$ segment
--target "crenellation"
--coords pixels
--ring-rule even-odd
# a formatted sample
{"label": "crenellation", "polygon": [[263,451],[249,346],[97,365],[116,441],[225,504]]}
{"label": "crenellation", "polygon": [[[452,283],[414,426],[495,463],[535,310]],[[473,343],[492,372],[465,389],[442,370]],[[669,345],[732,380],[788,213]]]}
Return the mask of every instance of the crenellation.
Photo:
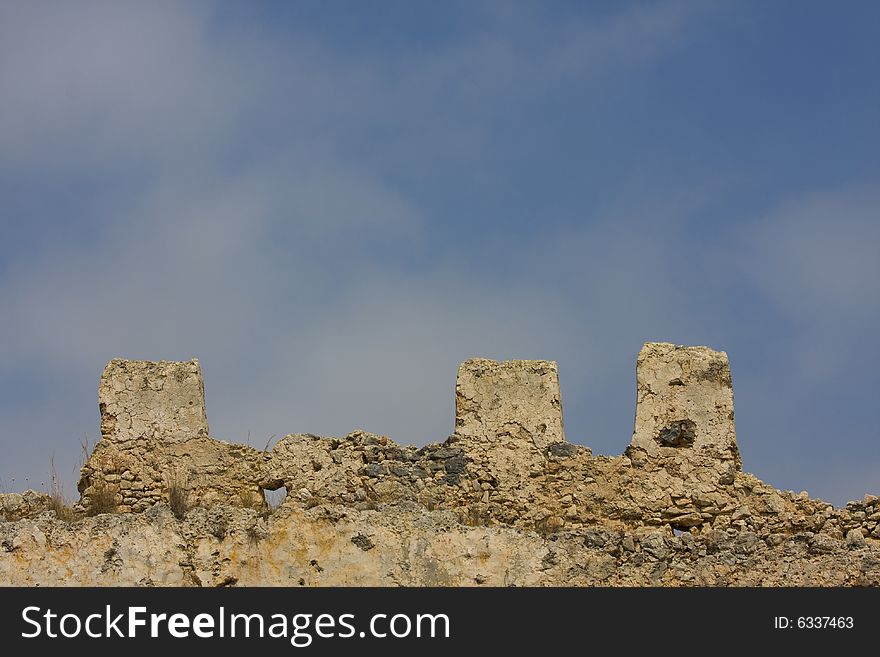
{"label": "crenellation", "polygon": [[167,502],[173,487],[185,487],[188,504],[230,503],[235,500],[249,500],[253,503],[264,504],[263,490],[255,483],[262,464],[262,455],[252,448],[210,438],[205,403],[204,385],[199,360],[154,362],[113,359],[106,366],[99,384],[99,408],[101,415],[101,438],[82,470],[78,486],[81,497],[79,506],[86,514],[101,509],[114,508],[120,512],[141,512],[160,502]]}
{"label": "crenellation", "polygon": [[99,405],[101,412],[101,439],[119,443],[142,440],[156,440],[166,443],[181,442],[199,436],[208,436],[209,432],[204,395],[204,387],[200,365],[197,359],[183,362],[171,361],[154,362],[112,359],[102,374],[99,386]]}
{"label": "crenellation", "polygon": [[455,430],[465,444],[497,445],[502,443],[519,448],[546,450],[552,443],[565,442],[563,424],[561,396],[556,362],[543,360],[521,360],[497,361],[486,359],[470,359],[459,367],[456,383],[456,407]]}
{"label": "crenellation", "polygon": [[[388,437],[357,430],[341,438],[292,433],[264,451],[210,437],[199,361],[110,361],[98,386],[102,436],[81,472],[79,518],[64,531],[63,547],[40,556],[44,569],[17,570],[6,555],[14,547],[17,560],[37,558],[30,538],[66,525],[54,512],[50,496],[31,493],[0,496],[0,546],[0,583],[62,583],[71,571],[80,583],[163,583],[324,584],[721,585],[880,585],[880,497],[870,496],[839,509],[806,495],[780,491],[743,471],[735,435],[732,380],[727,354],[707,348],[647,342],[638,355],[634,432],[628,448],[619,456],[594,456],[588,447],[566,442],[557,365],[554,361],[469,359],[460,366],[456,380],[454,433],[440,444],[399,445]],[[127,542],[129,580],[93,565],[104,552],[87,546],[107,532]],[[263,492],[284,487],[288,493],[281,506],[270,513]],[[782,565],[798,554],[799,575],[793,579]],[[470,571],[476,553],[480,556],[480,572]],[[322,576],[308,564],[320,557]],[[183,557],[168,546],[188,546]],[[185,500],[184,508],[175,508],[174,495]],[[156,521],[164,538],[156,542]],[[166,520],[170,505],[176,521]],[[426,562],[423,550],[436,551]],[[444,564],[438,580],[437,558]]]}
{"label": "crenellation", "polygon": [[637,400],[633,435],[627,454],[643,463],[645,459],[663,462],[683,472],[696,469],[702,476],[715,478],[720,485],[732,485],[735,473],[743,469],[736,440],[734,417],[733,387],[727,353],[703,347],[680,346],[668,343],[645,343],[637,358]]}

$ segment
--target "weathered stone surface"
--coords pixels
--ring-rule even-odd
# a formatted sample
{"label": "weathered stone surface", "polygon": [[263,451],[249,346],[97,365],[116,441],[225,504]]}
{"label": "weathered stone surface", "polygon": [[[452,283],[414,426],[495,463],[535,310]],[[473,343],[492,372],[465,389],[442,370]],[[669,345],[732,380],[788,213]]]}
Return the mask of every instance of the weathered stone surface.
{"label": "weathered stone surface", "polygon": [[704,347],[689,347],[663,343],[646,343],[639,353],[637,363],[637,402],[631,450],[643,450],[650,457],[678,457],[726,478],[731,469],[741,470],[741,462],[736,441],[734,422],[733,389],[727,354]]}
{"label": "weathered stone surface", "polygon": [[134,440],[158,441],[166,444],[185,441],[198,436],[207,436],[209,432],[204,399],[204,389],[200,365],[196,359],[184,362],[168,361],[155,362],[112,359],[106,367],[99,383],[99,399],[102,440],[120,443]]}
{"label": "weathered stone surface", "polygon": [[[522,482],[527,480],[529,471],[546,460],[549,446],[565,442],[561,399],[556,362],[537,360],[496,361],[487,359],[470,359],[459,367],[456,383],[456,402],[455,435],[450,437],[467,451],[473,461],[481,463],[493,488],[510,496],[519,496]],[[492,493],[484,490],[483,497],[491,497]]]}
{"label": "weathered stone surface", "polygon": [[6,493],[0,494],[0,520],[13,521],[39,514],[46,510],[50,507],[51,498],[48,494],[38,492],[31,490],[27,490],[20,494],[16,493]]}
{"label": "weathered stone surface", "polygon": [[556,363],[552,361],[529,360],[496,361],[485,359],[473,359],[465,362],[459,368],[456,385],[456,432],[466,443],[503,444],[515,447],[533,447],[543,451],[551,444],[564,441],[561,397]]}
{"label": "weathered stone surface", "polygon": [[[594,456],[587,447],[565,443],[555,365],[546,361],[469,361],[462,366],[456,391],[456,432],[442,443],[416,447],[397,444],[387,437],[356,430],[343,438],[291,433],[266,453],[197,434],[182,438],[156,429],[117,440],[117,426],[110,427],[83,468],[79,514],[72,522],[59,519],[48,497],[31,492],[0,497],[0,585],[456,585],[880,585],[880,497],[868,496],[839,509],[801,493],[778,490],[741,471],[733,432],[732,393],[726,355],[706,349],[648,344],[640,356],[636,433],[624,456]],[[280,509],[265,508],[262,488],[288,490]],[[167,508],[173,490],[185,490],[188,510]],[[109,490],[116,513],[85,517],[103,510],[96,502]],[[158,371],[150,364],[129,369],[115,364],[114,372]],[[124,408],[139,408],[136,395],[127,395]],[[137,380],[151,381],[137,376],[121,389],[138,390]]]}
{"label": "weathered stone surface", "polygon": [[465,526],[450,511],[430,511],[412,502],[365,511],[339,506],[285,506],[267,517],[254,510],[222,506],[195,509],[178,521],[166,506],[160,504],[141,514],[102,515],[70,524],[58,522],[48,513],[36,518],[0,524],[0,584],[18,586],[131,586],[578,586],[803,586],[880,585],[880,551],[875,547],[848,548],[845,541],[807,533],[784,534],[773,542],[747,529],[739,532],[720,531],[674,536],[670,531],[592,528],[576,532],[562,531],[548,537],[503,525]]}
{"label": "weathered stone surface", "polygon": [[537,467],[545,460],[550,446],[564,442],[561,399],[556,363],[552,361],[532,360],[495,361],[486,359],[473,359],[462,363],[457,374],[455,433],[450,439],[460,442],[474,460],[482,463],[494,485],[513,492],[527,476],[530,469]]}

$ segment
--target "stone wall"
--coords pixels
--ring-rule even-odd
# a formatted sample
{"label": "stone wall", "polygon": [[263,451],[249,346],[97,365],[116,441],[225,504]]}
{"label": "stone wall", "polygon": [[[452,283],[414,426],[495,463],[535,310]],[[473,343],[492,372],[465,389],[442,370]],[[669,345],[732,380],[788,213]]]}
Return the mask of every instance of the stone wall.
{"label": "stone wall", "polygon": [[[733,392],[727,355],[707,348],[648,343],[637,360],[636,419],[632,441],[622,456],[594,456],[589,448],[565,442],[557,370],[554,362],[469,360],[461,366],[456,384],[455,432],[441,443],[415,447],[359,430],[340,438],[291,433],[266,452],[209,438],[199,364],[111,361],[101,383],[102,438],[82,471],[80,516],[95,515],[64,523],[35,496],[31,510],[22,496],[2,498],[6,522],[0,525],[0,584],[116,584],[227,585],[232,584],[575,585],[880,585],[880,498],[869,496],[844,508],[775,488],[742,471],[733,423]],[[280,509],[266,509],[262,490],[283,488],[289,492]],[[186,509],[168,510],[171,489],[187,491]],[[109,490],[117,513],[103,514],[96,503]]]}
{"label": "stone wall", "polygon": [[270,515],[235,507],[196,508],[180,521],[162,504],[140,514],[105,514],[71,524],[58,522],[48,515],[0,525],[0,585],[28,586],[542,586],[880,586],[880,552],[874,547],[849,545],[812,531],[766,534],[752,530],[718,530],[677,535],[658,527],[640,531],[597,524],[579,531],[529,532],[502,524],[464,525],[450,511],[430,511],[417,504],[399,504],[361,512],[349,506],[320,505],[305,509],[299,504],[288,504]]}
{"label": "stone wall", "polygon": [[169,501],[172,491],[181,492],[189,505],[222,503],[227,504],[264,505],[263,491],[257,484],[263,458],[262,453],[247,446],[227,443],[209,437],[201,369],[197,360],[181,362],[165,361],[154,362],[113,359],[105,368],[99,384],[99,406],[101,417],[101,438],[82,470],[78,486],[81,496],[79,508],[86,513],[114,510],[122,512],[140,512],[161,501]]}
{"label": "stone wall", "polygon": [[0,520],[13,521],[36,516],[50,508],[51,504],[51,498],[48,494],[29,490],[20,493],[0,493]]}

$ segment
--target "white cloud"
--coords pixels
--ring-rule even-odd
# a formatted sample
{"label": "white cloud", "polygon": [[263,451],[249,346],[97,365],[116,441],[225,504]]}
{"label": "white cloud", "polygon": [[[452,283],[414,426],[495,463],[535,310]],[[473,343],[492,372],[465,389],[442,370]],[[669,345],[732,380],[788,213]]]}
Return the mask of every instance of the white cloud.
{"label": "white cloud", "polygon": [[870,318],[880,312],[880,298],[877,294],[877,282],[880,278],[880,260],[877,256],[877,246],[880,242],[880,223],[877,219],[880,205],[880,187],[874,182],[809,194],[785,204],[748,231],[748,259],[743,263],[758,285],[774,298],[775,303],[802,319],[817,323],[836,322],[841,314],[853,318]]}
{"label": "white cloud", "polygon": [[872,181],[805,194],[789,201],[759,220],[745,223],[739,232],[736,266],[794,330],[780,349],[788,354],[787,367],[802,389],[810,390],[859,367],[873,347],[873,328],[880,319],[880,297],[877,293],[877,283],[880,279],[880,261],[877,257],[877,246],[880,242],[880,225],[877,221],[877,209],[880,205],[880,186]]}
{"label": "white cloud", "polygon": [[211,51],[205,39],[203,19],[182,3],[80,2],[4,4],[0,41],[0,91],[4,98],[4,109],[0,118],[0,148],[18,163],[50,168],[72,164],[66,160],[74,156],[81,165],[99,166],[105,158],[130,159],[172,147],[175,142],[189,145],[229,122],[234,109],[235,94],[227,90],[221,98],[213,84]]}
{"label": "white cloud", "polygon": [[564,27],[559,38],[554,40],[551,57],[552,65],[559,75],[603,75],[622,65],[627,66],[649,62],[676,46],[688,24],[697,17],[712,12],[712,4],[681,1],[675,2],[638,4],[625,7],[598,22],[587,22],[577,21]]}

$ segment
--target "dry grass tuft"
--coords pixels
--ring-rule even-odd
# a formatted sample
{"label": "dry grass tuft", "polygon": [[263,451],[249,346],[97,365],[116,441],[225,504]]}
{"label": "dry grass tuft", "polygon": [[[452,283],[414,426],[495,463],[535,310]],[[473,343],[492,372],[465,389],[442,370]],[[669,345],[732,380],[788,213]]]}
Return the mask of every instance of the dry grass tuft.
{"label": "dry grass tuft", "polygon": [[49,509],[55,512],[58,519],[67,522],[72,522],[75,518],[75,513],[72,508],[68,505],[63,492],[63,487],[58,478],[53,456],[50,460],[51,477],[49,494],[50,498],[49,505]]}
{"label": "dry grass tuft", "polygon": [[168,498],[169,505],[174,516],[179,520],[183,520],[190,508],[190,495],[188,477],[183,473],[178,471],[173,473],[167,482]]}
{"label": "dry grass tuft", "polygon": [[89,498],[90,503],[88,509],[88,515],[92,516],[109,513],[114,513],[117,511],[116,492],[103,484],[98,484],[92,488]]}

